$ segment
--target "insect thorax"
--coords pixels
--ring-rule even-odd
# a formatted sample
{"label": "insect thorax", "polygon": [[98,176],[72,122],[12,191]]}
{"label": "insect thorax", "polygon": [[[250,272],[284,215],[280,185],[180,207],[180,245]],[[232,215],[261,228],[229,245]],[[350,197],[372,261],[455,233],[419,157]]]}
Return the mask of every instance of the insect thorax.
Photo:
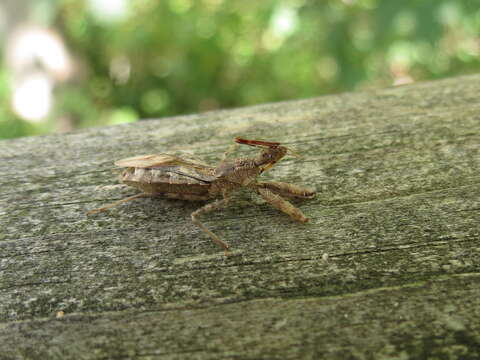
{"label": "insect thorax", "polygon": [[215,170],[215,174],[217,178],[220,178],[232,183],[241,185],[242,186],[246,186],[252,182],[256,179],[260,172],[260,168],[256,166],[255,161],[252,159],[244,158],[246,159],[237,159],[231,162],[225,162],[219,165]]}

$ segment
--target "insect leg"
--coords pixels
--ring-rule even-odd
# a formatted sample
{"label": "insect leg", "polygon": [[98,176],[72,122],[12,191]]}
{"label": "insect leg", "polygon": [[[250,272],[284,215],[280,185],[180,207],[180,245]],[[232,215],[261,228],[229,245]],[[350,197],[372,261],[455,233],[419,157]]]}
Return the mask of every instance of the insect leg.
{"label": "insect leg", "polygon": [[126,198],[107,205],[103,207],[91,210],[87,212],[87,215],[90,215],[98,212],[102,212],[107,210],[108,209],[118,205],[122,203],[126,202],[139,198],[145,197],[149,197],[152,196],[144,193],[141,193],[133,196],[131,196]]}
{"label": "insect leg", "polygon": [[224,198],[220,200],[216,200],[215,202],[208,204],[197,210],[191,214],[192,222],[202,229],[206,233],[207,233],[216,244],[223,248],[226,256],[228,255],[228,250],[229,246],[216,235],[212,232],[204,225],[197,219],[198,216],[212,211],[218,209],[227,205],[230,199],[224,193]]}
{"label": "insect leg", "polygon": [[238,146],[238,144],[236,143],[234,143],[225,151],[222,157],[220,164],[224,163],[227,159],[227,158],[231,153],[235,151]]}
{"label": "insect leg", "polygon": [[300,198],[305,198],[309,199],[314,198],[316,194],[313,190],[300,187],[296,185],[282,182],[260,182],[255,186],[258,188],[265,188],[270,190],[274,193],[281,196]]}
{"label": "insect leg", "polygon": [[276,194],[269,189],[261,187],[257,189],[262,198],[275,208],[285,213],[295,220],[304,223],[309,220],[300,210],[284,199],[280,196]]}

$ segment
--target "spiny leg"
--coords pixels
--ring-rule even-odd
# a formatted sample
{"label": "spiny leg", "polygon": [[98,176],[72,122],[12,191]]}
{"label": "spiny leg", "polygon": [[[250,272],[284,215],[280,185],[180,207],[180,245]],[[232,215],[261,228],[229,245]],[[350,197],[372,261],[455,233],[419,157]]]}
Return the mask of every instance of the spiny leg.
{"label": "spiny leg", "polygon": [[293,219],[303,223],[307,222],[309,220],[300,210],[284,199],[270,190],[266,188],[258,188],[257,190],[264,200],[265,200],[271,205],[277,209],[289,215]]}
{"label": "spiny leg", "polygon": [[115,202],[107,205],[103,207],[91,210],[87,212],[87,216],[98,212],[102,212],[107,210],[108,209],[116,206],[122,203],[130,201],[139,198],[148,197],[152,196],[151,195],[144,193],[140,193]]}
{"label": "spiny leg", "polygon": [[315,191],[292,184],[281,182],[260,182],[256,184],[256,188],[263,188],[268,189],[277,195],[298,198],[302,198],[311,199],[315,197],[316,193]]}
{"label": "spiny leg", "polygon": [[222,157],[220,164],[224,163],[227,159],[228,155],[235,151],[239,144],[235,143],[234,143],[225,151]]}
{"label": "spiny leg", "polygon": [[228,256],[228,250],[229,246],[216,235],[212,232],[204,225],[197,219],[198,216],[218,209],[227,205],[230,199],[224,193],[224,198],[220,200],[216,200],[215,202],[208,204],[197,210],[191,214],[192,222],[202,229],[206,233],[208,234],[215,243],[224,249],[225,256]]}

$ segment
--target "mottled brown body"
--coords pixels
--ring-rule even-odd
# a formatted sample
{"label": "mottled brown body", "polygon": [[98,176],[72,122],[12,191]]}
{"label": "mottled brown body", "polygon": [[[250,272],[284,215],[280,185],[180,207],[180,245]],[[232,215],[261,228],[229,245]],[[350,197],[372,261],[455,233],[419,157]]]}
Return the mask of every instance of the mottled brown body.
{"label": "mottled brown body", "polygon": [[289,150],[279,143],[235,138],[236,144],[242,144],[261,148],[262,152],[258,157],[227,160],[228,152],[224,153],[224,158],[217,167],[211,167],[193,158],[186,157],[182,158],[167,154],[151,155],[144,155],[125,159],[114,162],[118,166],[127,168],[122,173],[121,180],[124,184],[140,189],[142,193],[89,212],[93,213],[103,211],[120,203],[143,197],[159,196],[169,198],[188,200],[205,200],[222,196],[223,198],[206,205],[191,214],[192,221],[211,237],[213,241],[223,248],[227,256],[228,245],[201,223],[196,217],[227,205],[229,201],[228,194],[242,187],[246,187],[256,191],[264,199],[274,207],[300,222],[306,223],[309,219],[297,208],[282,197],[311,198],[315,197],[315,192],[295,185],[279,182],[257,182],[257,177],[277,163]]}

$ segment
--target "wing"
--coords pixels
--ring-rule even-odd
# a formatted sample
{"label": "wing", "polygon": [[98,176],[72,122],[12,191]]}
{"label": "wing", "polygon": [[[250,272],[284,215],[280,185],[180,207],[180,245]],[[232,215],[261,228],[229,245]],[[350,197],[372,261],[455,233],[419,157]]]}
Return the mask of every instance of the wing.
{"label": "wing", "polygon": [[165,154],[152,154],[150,155],[145,155],[137,156],[119,160],[115,162],[115,165],[122,167],[149,168],[169,167],[176,166],[181,166],[192,167],[198,169],[208,169],[212,168],[208,166],[199,162],[189,161],[179,157],[173,155]]}

